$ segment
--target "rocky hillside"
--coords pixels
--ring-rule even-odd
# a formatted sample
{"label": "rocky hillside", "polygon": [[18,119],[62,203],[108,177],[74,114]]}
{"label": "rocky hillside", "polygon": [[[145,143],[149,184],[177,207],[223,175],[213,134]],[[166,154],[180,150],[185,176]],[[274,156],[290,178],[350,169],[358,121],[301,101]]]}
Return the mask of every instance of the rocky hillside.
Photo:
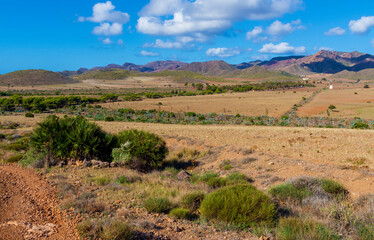
{"label": "rocky hillside", "polygon": [[178,70],[188,71],[197,73],[202,74],[208,76],[221,76],[226,75],[233,71],[237,70],[237,68],[223,61],[211,61],[207,62],[196,62],[186,65],[182,67],[178,68]]}

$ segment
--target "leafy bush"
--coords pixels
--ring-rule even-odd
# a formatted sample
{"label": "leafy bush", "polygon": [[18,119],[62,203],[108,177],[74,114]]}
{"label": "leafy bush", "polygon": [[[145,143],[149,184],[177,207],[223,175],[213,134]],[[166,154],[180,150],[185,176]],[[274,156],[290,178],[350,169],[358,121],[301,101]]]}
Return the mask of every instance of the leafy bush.
{"label": "leafy bush", "polygon": [[17,154],[15,155],[14,155],[10,157],[5,161],[9,163],[14,163],[18,162],[22,159],[23,155],[24,154]]}
{"label": "leafy bush", "polygon": [[180,203],[180,205],[184,208],[188,209],[192,212],[193,212],[197,211],[201,204],[205,196],[206,195],[202,192],[190,192],[192,193],[188,193],[182,196]]}
{"label": "leafy bush", "polygon": [[366,123],[361,122],[357,122],[353,124],[352,128],[355,129],[368,129],[370,128],[368,124]]}
{"label": "leafy bush", "polygon": [[144,202],[144,206],[148,212],[153,213],[168,213],[172,207],[172,203],[166,198],[149,198]]}
{"label": "leafy bush", "polygon": [[113,148],[112,153],[112,157],[114,162],[127,163],[131,160],[130,147],[131,143],[129,142],[125,142],[127,143],[122,143],[119,148]]}
{"label": "leafy bush", "polygon": [[347,194],[347,190],[345,189],[343,185],[335,181],[328,179],[323,179],[321,185],[322,189],[326,192],[334,196],[335,197],[339,197],[339,196],[343,197]]}
{"label": "leafy bush", "polygon": [[169,214],[173,217],[177,219],[192,219],[193,217],[191,213],[190,214],[190,210],[182,208],[174,208],[176,209],[172,209]]}
{"label": "leafy bush", "polygon": [[324,239],[325,240],[337,240],[341,238],[328,228],[322,224],[311,220],[305,220],[297,218],[285,218],[280,220],[279,224],[276,230],[276,235],[277,239],[282,240],[297,240],[301,239],[318,240]]}
{"label": "leafy bush", "polygon": [[101,130],[101,128],[95,124],[90,122],[81,116],[59,118],[53,115],[47,118],[44,122],[38,123],[38,126],[31,137],[31,146],[38,151],[46,151],[52,157],[64,160],[71,157],[82,160],[85,158],[90,159],[97,158],[104,161],[107,161],[111,159],[111,155],[112,149],[117,143],[115,138]]}
{"label": "leafy bush", "polygon": [[211,178],[206,181],[206,184],[211,188],[219,188],[225,186],[226,186],[227,182],[227,180],[221,177],[213,177],[215,178]]}
{"label": "leafy bush", "polygon": [[269,197],[251,185],[234,185],[236,186],[231,186],[220,189],[206,196],[203,201],[200,208],[201,215],[209,219],[217,219],[229,223],[238,224],[246,226],[251,226],[259,224],[265,224],[269,225],[273,224],[276,218],[276,210],[274,205],[271,201]]}
{"label": "leafy bush", "polygon": [[29,138],[21,138],[15,142],[8,144],[5,148],[5,150],[18,151],[24,151],[28,150],[29,146]]}
{"label": "leafy bush", "polygon": [[336,106],[335,105],[331,105],[327,108],[331,110],[337,109],[336,108]]}
{"label": "leafy bush", "polygon": [[152,170],[158,167],[164,159],[168,151],[166,144],[160,137],[154,134],[142,131],[134,130],[127,130],[129,131],[124,131],[118,134],[119,143],[123,144],[128,142],[130,143],[129,147],[130,151],[131,159],[124,163],[129,167],[141,171],[147,171]]}
{"label": "leafy bush", "polygon": [[46,156],[46,153],[42,151],[40,152],[36,152],[36,151],[32,149],[33,150],[28,151],[24,154],[22,158],[18,163],[19,164],[23,167],[27,167],[30,166],[36,168],[42,168],[44,164],[44,160]]}
{"label": "leafy bush", "polygon": [[25,117],[30,118],[34,118],[34,114],[29,112],[25,114]]}
{"label": "leafy bush", "polygon": [[115,121],[114,117],[110,116],[106,116],[104,120],[104,121],[108,122],[112,122]]}

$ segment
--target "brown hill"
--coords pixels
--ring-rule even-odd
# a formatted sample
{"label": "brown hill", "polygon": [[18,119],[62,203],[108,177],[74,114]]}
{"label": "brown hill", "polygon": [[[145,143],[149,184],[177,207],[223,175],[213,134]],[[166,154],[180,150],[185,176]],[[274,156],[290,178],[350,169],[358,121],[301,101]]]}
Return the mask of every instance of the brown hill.
{"label": "brown hill", "polygon": [[17,71],[2,75],[0,75],[0,85],[7,86],[5,85],[18,86],[26,86],[47,85],[68,84],[77,83],[78,81],[65,76],[59,73],[43,70],[20,70],[22,71]]}
{"label": "brown hill", "polygon": [[208,76],[222,76],[231,72],[237,70],[235,67],[223,61],[210,61],[208,62],[195,62],[178,68],[178,70],[194,72]]}
{"label": "brown hill", "polygon": [[330,77],[337,78],[347,79],[354,80],[359,80],[357,79],[366,80],[374,80],[374,69],[365,69],[357,72],[345,70],[336,74],[335,74]]}
{"label": "brown hill", "polygon": [[254,79],[259,79],[263,80],[272,81],[300,80],[300,77],[283,71],[272,71],[256,65],[250,68],[245,69],[241,70],[235,70],[222,76],[222,77],[229,78]]}

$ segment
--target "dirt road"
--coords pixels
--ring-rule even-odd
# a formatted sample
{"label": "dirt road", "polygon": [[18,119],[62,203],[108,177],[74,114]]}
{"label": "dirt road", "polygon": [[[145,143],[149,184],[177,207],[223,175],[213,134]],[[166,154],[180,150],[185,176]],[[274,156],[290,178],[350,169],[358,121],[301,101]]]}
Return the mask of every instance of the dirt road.
{"label": "dirt road", "polygon": [[53,189],[42,176],[30,170],[24,169],[16,165],[0,165],[0,240],[33,239],[78,239],[76,233],[74,221],[68,220],[66,214],[58,209],[58,202]]}

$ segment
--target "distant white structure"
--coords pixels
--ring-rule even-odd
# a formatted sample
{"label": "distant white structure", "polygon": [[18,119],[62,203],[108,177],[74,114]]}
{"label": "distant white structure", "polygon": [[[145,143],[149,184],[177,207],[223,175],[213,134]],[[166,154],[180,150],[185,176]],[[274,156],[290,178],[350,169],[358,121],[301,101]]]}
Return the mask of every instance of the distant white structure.
{"label": "distant white structure", "polygon": [[310,78],[305,77],[301,79],[305,80],[304,81],[310,80]]}
{"label": "distant white structure", "polygon": [[334,87],[331,83],[331,85],[329,85],[329,89],[332,90],[334,89]]}

